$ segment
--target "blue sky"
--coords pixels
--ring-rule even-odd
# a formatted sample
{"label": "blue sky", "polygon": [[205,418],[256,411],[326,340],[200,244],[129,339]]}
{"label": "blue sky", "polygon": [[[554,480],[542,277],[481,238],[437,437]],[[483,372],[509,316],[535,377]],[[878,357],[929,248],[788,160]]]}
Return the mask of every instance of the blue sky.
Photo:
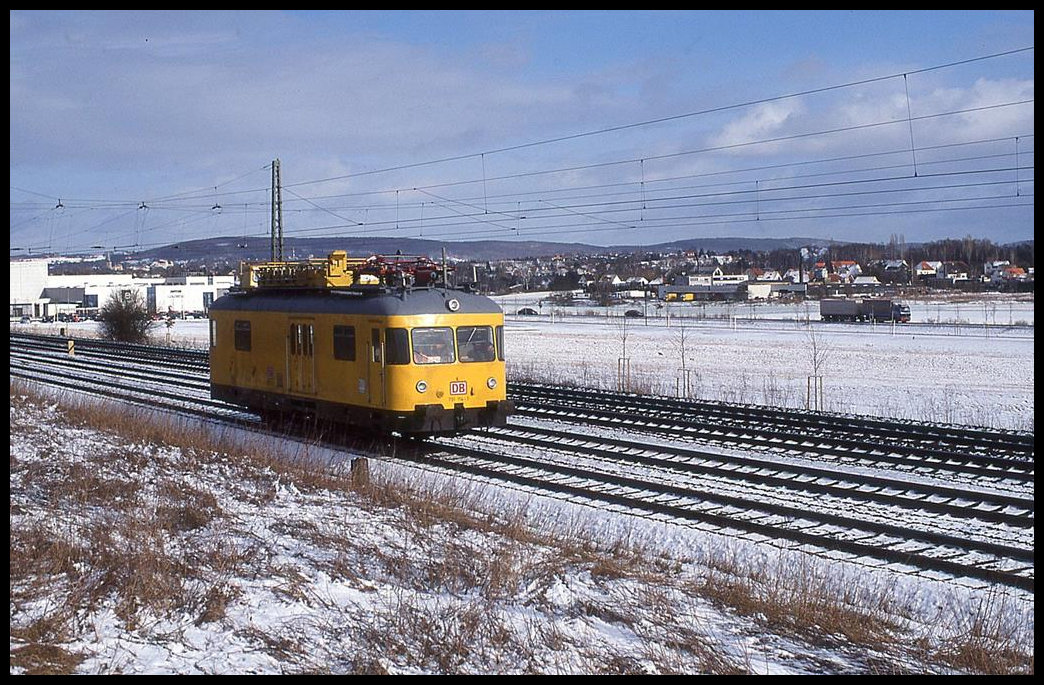
{"label": "blue sky", "polygon": [[280,159],[284,235],[306,237],[353,235],[419,237],[454,241],[492,239],[643,245],[701,236],[791,237],[886,242],[896,234],[909,243],[970,235],[1005,242],[1033,238],[1033,11],[1021,11],[11,11],[11,255],[145,248],[196,238],[268,236],[272,160]]}

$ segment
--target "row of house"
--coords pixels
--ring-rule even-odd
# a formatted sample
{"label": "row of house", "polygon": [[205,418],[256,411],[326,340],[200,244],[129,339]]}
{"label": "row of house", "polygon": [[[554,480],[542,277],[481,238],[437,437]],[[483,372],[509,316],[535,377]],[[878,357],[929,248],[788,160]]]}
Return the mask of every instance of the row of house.
{"label": "row of house", "polygon": [[[741,273],[726,273],[720,261],[708,260],[673,278],[668,284],[663,281],[622,281],[611,274],[602,278],[616,290],[633,289],[644,286],[662,300],[725,299],[766,299],[805,292],[808,284],[851,288],[857,291],[870,292],[887,284],[907,284],[915,282],[927,285],[943,283],[951,285],[972,280],[966,263],[954,261],[923,261],[912,267],[904,260],[885,260],[872,264],[872,273],[865,273],[863,267],[854,260],[817,261],[809,272],[792,268],[782,273],[771,269],[751,268]],[[1007,260],[986,263],[980,282],[998,285],[1014,281],[1033,280],[1033,270],[1012,266]]]}
{"label": "row of house", "polygon": [[11,318],[54,319],[67,316],[87,317],[95,315],[114,293],[128,291],[140,292],[151,314],[185,316],[206,314],[212,302],[233,287],[235,279],[233,275],[221,276],[138,277],[128,274],[51,275],[48,271],[48,259],[11,260],[9,309]]}
{"label": "row of house", "polygon": [[[1023,269],[1004,261],[987,262],[981,275],[972,275],[966,263],[949,261],[921,261],[912,267],[903,260],[886,260],[863,266],[853,260],[826,260],[815,262],[810,269],[791,268],[782,272],[773,269],[749,268],[741,271],[732,256],[688,253],[638,256],[617,254],[633,272],[643,272],[655,278],[637,276],[623,279],[610,272],[621,264],[611,256],[515,260],[487,264],[482,272],[473,266],[472,277],[477,283],[478,275],[511,274],[516,282],[506,288],[533,289],[566,288],[620,298],[656,297],[664,301],[703,299],[763,299],[802,294],[810,283],[869,291],[888,283],[956,284],[973,280],[996,286],[1033,280],[1033,268]],[[81,275],[48,275],[48,259],[11,260],[10,316],[15,317],[46,318],[72,314],[91,315],[104,305],[114,291],[141,290],[151,314],[204,314],[210,303],[234,285],[234,276],[136,277],[129,273]]]}
{"label": "row of house", "polygon": [[988,262],[984,264],[984,279],[988,278],[991,283],[996,284],[1007,282],[1024,282],[1033,280],[1034,272],[1034,267],[1023,268],[1013,265],[1008,261],[998,261]]}
{"label": "row of house", "polygon": [[761,300],[790,295],[799,295],[805,292],[807,283],[799,273],[787,274],[791,278],[787,278],[773,271],[752,270],[744,273],[727,274],[719,267],[713,267],[694,274],[686,274],[674,278],[672,284],[662,284],[657,287],[656,294],[659,299],[666,301],[687,301],[709,299],[744,299]]}
{"label": "row of house", "polygon": [[[913,269],[913,276],[922,281],[933,280],[946,280],[953,283],[971,280],[975,278],[967,264],[962,262],[942,261],[931,261],[925,260],[916,264]],[[1006,260],[984,262],[982,275],[977,278],[980,282],[996,285],[1012,282],[1023,282],[1034,279],[1034,267],[1024,268],[1013,265]]]}

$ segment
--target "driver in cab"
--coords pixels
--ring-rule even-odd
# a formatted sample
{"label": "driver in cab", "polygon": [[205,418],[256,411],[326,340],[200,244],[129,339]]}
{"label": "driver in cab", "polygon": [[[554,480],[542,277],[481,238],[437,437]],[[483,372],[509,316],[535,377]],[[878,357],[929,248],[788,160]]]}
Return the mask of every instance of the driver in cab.
{"label": "driver in cab", "polygon": [[451,349],[444,343],[435,343],[415,350],[414,357],[414,363],[421,364],[448,363],[453,362],[453,354]]}

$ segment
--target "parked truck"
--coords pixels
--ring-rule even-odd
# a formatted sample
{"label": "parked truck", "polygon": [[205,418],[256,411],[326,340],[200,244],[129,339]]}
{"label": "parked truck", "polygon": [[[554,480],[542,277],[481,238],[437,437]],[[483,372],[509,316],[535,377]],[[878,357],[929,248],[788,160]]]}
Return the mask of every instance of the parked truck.
{"label": "parked truck", "polygon": [[896,322],[905,323],[910,321],[910,310],[908,306],[888,298],[829,298],[820,300],[820,313],[822,321],[857,321]]}

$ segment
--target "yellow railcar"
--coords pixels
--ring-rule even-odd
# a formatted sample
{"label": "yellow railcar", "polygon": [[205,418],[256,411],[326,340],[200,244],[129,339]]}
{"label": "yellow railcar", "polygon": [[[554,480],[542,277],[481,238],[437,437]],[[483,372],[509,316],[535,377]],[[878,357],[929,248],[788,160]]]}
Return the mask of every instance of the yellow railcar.
{"label": "yellow railcar", "polygon": [[506,396],[503,310],[489,298],[468,291],[436,286],[410,287],[404,283],[398,287],[262,287],[233,291],[215,301],[210,308],[211,396],[268,415],[304,415],[384,432],[408,434],[445,434],[478,427],[504,425],[514,408]]}

